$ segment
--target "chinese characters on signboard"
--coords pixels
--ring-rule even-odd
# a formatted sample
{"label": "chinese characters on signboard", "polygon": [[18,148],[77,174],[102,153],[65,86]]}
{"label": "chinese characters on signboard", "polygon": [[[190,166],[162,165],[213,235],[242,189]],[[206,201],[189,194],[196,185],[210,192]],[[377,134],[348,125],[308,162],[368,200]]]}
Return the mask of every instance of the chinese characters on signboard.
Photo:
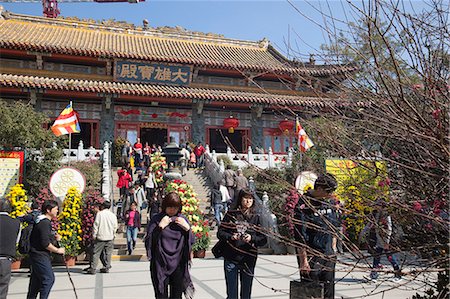
{"label": "chinese characters on signboard", "polygon": [[13,186],[19,183],[22,183],[23,172],[24,160],[24,152],[18,151],[0,151],[0,196],[5,196]]}
{"label": "chinese characters on signboard", "polygon": [[151,83],[173,84],[178,85],[187,85],[190,83],[191,75],[191,67],[187,66],[183,66],[159,64],[139,62],[117,60],[115,64],[115,73],[114,71],[115,80],[120,81],[128,82]]}

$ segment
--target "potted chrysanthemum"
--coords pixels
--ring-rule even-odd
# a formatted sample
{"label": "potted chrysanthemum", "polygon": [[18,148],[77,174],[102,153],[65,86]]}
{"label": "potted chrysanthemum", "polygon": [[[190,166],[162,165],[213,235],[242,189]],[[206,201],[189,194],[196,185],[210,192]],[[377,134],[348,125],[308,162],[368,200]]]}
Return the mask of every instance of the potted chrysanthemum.
{"label": "potted chrysanthemum", "polygon": [[[28,202],[29,204],[29,199],[24,188],[22,184],[17,184],[12,187],[8,194],[7,193],[6,198],[11,202],[12,210],[10,214],[11,217],[14,218],[20,217],[26,215],[29,209]],[[11,269],[15,270],[20,268],[23,255],[16,249],[16,254],[15,261],[11,265]],[[24,229],[28,224],[24,222],[21,222],[21,229]]]}
{"label": "potted chrysanthemum", "polygon": [[60,245],[65,248],[65,258],[68,266],[73,266],[75,263],[75,257],[79,254],[81,249],[82,233],[81,225],[82,223],[81,215],[82,203],[82,197],[79,191],[74,186],[67,191],[63,205],[62,211],[59,215],[60,226],[58,233],[61,237]]}

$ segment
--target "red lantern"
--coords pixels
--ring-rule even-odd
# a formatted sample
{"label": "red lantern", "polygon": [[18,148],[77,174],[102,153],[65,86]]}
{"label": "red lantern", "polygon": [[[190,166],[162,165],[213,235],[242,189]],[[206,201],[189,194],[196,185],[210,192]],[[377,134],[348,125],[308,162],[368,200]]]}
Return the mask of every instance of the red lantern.
{"label": "red lantern", "polygon": [[232,117],[234,116],[230,116],[230,117],[223,120],[223,125],[226,130],[227,128],[229,133],[234,133],[235,127],[236,129],[239,125],[239,120],[234,118]]}
{"label": "red lantern", "polygon": [[280,130],[286,135],[288,135],[290,131],[292,131],[294,127],[294,122],[286,119],[282,121],[280,121],[279,126]]}

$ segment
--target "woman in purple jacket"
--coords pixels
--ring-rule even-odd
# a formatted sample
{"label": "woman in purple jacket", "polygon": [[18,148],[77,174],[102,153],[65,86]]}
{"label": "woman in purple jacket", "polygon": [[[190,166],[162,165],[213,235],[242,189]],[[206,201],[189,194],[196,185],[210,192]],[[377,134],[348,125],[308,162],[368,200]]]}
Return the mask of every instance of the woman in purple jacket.
{"label": "woman in purple jacket", "polygon": [[137,210],[137,206],[136,202],[132,202],[130,206],[130,207],[129,211],[128,209],[125,215],[125,219],[127,227],[127,241],[128,253],[130,256],[135,247],[137,239],[138,231],[140,230],[141,226],[140,215],[138,211]]}
{"label": "woman in purple jacket", "polygon": [[183,292],[186,298],[193,298],[194,291],[194,287],[190,277],[189,271],[190,253],[194,238],[189,222],[186,217],[181,214],[182,203],[177,193],[171,192],[166,195],[162,202],[162,212],[154,216],[149,223],[145,240],[148,258],[150,262],[150,268],[152,280],[156,298],[182,298]]}

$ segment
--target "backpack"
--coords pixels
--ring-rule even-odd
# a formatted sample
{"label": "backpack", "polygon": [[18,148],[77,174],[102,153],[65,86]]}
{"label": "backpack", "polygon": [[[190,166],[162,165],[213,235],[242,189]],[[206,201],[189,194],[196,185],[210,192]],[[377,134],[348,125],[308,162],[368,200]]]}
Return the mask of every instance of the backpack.
{"label": "backpack", "polygon": [[214,188],[211,192],[211,202],[213,205],[216,204],[221,204],[222,202],[222,194],[219,190],[215,189]]}
{"label": "backpack", "polygon": [[19,253],[23,254],[27,254],[30,252],[31,248],[31,235],[33,230],[34,224],[28,224],[28,226],[24,228],[21,232],[21,235],[18,244],[18,249]]}

